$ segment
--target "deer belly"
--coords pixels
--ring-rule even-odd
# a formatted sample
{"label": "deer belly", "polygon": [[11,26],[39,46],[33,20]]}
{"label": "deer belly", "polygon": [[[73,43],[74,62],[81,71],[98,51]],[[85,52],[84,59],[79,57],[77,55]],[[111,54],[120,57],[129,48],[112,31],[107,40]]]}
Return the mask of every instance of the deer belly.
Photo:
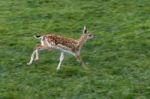
{"label": "deer belly", "polygon": [[71,54],[75,56],[75,54],[76,53],[72,52],[71,48],[69,48],[60,44],[58,44],[56,48],[59,50],[69,54]]}

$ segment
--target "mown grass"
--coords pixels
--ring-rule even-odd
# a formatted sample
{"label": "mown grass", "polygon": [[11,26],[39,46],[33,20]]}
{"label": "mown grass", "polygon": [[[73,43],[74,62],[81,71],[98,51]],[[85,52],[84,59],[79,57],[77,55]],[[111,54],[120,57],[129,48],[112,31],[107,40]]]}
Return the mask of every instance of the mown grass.
{"label": "mown grass", "polygon": [[[149,0],[1,0],[0,3],[0,99],[149,99],[150,95],[150,32],[150,13]],[[29,60],[32,49],[39,42],[33,38],[33,35],[40,34],[45,34],[49,32],[54,32],[57,34],[78,39],[82,32],[83,25],[87,25],[88,28],[94,35],[98,36],[96,40],[88,41],[82,50],[82,56],[89,68],[88,70],[83,69],[73,56],[66,55],[60,71],[56,71],[56,66],[58,62],[59,52],[55,51],[51,52],[46,51],[40,53],[40,60],[29,67],[26,64]]]}

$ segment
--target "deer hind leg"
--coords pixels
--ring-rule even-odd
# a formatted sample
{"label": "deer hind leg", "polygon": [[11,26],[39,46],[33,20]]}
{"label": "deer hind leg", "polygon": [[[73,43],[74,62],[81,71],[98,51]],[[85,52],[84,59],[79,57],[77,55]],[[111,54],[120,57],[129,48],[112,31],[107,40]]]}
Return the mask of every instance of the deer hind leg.
{"label": "deer hind leg", "polygon": [[36,55],[35,53],[35,60],[34,58],[35,61],[39,60],[39,55],[38,50],[35,50]]}
{"label": "deer hind leg", "polygon": [[30,61],[26,64],[28,65],[32,64],[33,60],[38,60],[39,59],[39,55],[38,51],[41,50],[47,49],[43,46],[41,45],[39,45],[34,48],[32,53],[31,56]]}
{"label": "deer hind leg", "polygon": [[31,55],[30,61],[26,64],[28,65],[31,65],[34,59],[35,54],[35,50],[34,50]]}
{"label": "deer hind leg", "polygon": [[57,66],[57,70],[59,70],[62,62],[64,58],[64,52],[61,52],[59,63]]}

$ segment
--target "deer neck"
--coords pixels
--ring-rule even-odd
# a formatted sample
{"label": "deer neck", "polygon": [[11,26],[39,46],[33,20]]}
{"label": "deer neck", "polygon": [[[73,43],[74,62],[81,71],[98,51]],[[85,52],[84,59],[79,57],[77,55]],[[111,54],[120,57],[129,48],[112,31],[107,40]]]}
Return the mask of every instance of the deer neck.
{"label": "deer neck", "polygon": [[78,48],[81,49],[84,44],[87,40],[87,36],[85,35],[81,35],[80,39],[78,41]]}

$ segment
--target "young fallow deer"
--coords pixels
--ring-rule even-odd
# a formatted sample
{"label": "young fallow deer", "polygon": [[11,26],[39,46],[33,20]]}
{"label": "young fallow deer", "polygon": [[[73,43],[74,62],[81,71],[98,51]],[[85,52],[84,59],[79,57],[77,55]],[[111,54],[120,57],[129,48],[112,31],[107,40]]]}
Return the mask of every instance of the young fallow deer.
{"label": "young fallow deer", "polygon": [[57,70],[59,70],[62,62],[64,58],[64,53],[72,54],[72,55],[76,57],[78,61],[83,65],[81,66],[85,66],[83,61],[81,57],[80,56],[80,51],[83,45],[88,39],[92,39],[94,36],[88,31],[87,30],[85,26],[84,25],[83,33],[79,39],[80,40],[76,40],[69,38],[67,38],[60,36],[52,34],[49,34],[41,36],[34,36],[37,38],[41,40],[41,44],[36,46],[33,50],[33,53],[32,53],[30,61],[27,63],[28,65],[32,64],[33,60],[38,60],[39,58],[38,51],[43,50],[59,50],[61,52],[60,57],[59,64],[57,66]]}

